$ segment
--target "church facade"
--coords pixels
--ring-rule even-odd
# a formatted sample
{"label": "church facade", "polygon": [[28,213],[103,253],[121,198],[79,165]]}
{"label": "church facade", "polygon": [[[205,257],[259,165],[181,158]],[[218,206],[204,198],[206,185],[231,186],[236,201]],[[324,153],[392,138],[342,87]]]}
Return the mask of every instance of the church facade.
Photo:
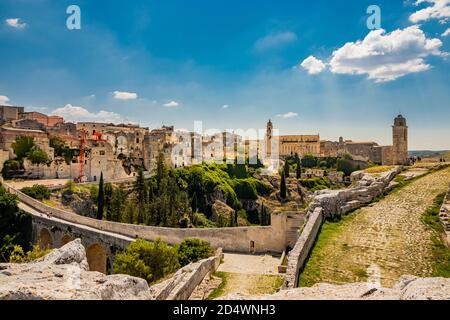
{"label": "church facade", "polygon": [[318,157],[337,157],[345,154],[349,154],[356,160],[371,162],[384,165],[403,165],[407,164],[409,160],[408,149],[408,127],[405,119],[401,114],[394,119],[394,123],[392,127],[392,134],[393,144],[390,146],[380,146],[377,142],[369,141],[357,142],[350,140],[344,140],[342,137],[337,141],[320,140],[320,135],[283,135],[276,137],[273,136],[273,124],[270,120],[267,124],[265,142],[268,147],[267,156],[270,157],[270,151],[275,139],[277,139],[279,151],[279,156],[283,158],[297,154],[301,157],[308,155],[312,155]]}

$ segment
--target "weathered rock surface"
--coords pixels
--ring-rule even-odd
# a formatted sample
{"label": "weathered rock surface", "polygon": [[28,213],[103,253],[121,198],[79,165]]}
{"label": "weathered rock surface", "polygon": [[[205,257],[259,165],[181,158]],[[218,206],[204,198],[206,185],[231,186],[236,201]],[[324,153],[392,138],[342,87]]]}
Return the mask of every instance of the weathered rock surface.
{"label": "weathered rock surface", "polygon": [[338,216],[348,213],[369,203],[376,197],[393,188],[390,184],[395,176],[401,171],[402,167],[395,167],[389,171],[381,173],[377,175],[368,174],[360,171],[353,173],[351,177],[354,187],[346,189],[317,191],[314,196],[314,200],[309,207],[309,212],[313,212],[317,207],[322,207],[325,217]]}
{"label": "weathered rock surface", "polygon": [[220,217],[225,221],[229,221],[230,217],[234,216],[234,210],[225,203],[219,200],[215,200],[212,206],[212,212],[211,221],[215,222],[219,221],[219,217]]}
{"label": "weathered rock surface", "polygon": [[152,299],[152,291],[145,280],[125,275],[113,275],[107,276],[101,273],[88,271],[88,266],[85,250],[79,238],[54,251],[42,258],[31,263],[19,264],[0,264],[0,299],[13,300],[19,299],[34,300],[57,300],[61,299],[88,300],[104,299],[105,300],[148,299]]}
{"label": "weathered rock surface", "polygon": [[450,299],[450,279],[446,278],[419,278],[412,276],[402,276],[397,285],[392,288],[381,288],[369,283],[357,283],[342,285],[318,284],[310,288],[300,288],[287,290],[283,290],[275,294],[266,296],[254,296],[232,295],[227,296],[220,299],[229,300],[446,300]]}

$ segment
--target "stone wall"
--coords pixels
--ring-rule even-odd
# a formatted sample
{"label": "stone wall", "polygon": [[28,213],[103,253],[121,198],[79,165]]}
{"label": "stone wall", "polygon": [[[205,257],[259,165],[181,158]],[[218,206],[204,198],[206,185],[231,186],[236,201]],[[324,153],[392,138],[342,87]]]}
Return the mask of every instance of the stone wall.
{"label": "stone wall", "polygon": [[314,196],[314,200],[310,205],[306,216],[307,221],[293,249],[288,256],[288,266],[283,287],[286,289],[291,289],[296,287],[300,270],[302,269],[314,244],[322,224],[325,219],[332,217],[339,217],[370,203],[373,199],[392,187],[392,179],[403,169],[400,167],[396,167],[389,171],[375,175],[367,174],[363,172],[355,172],[352,176],[353,186],[347,189],[335,190],[325,190],[316,192]]}
{"label": "stone wall", "polygon": [[154,296],[155,300],[188,300],[192,293],[208,274],[211,274],[217,270],[223,257],[222,250],[218,249],[213,257],[208,258],[195,263],[190,264],[177,271],[173,277],[161,283],[151,287],[150,289],[155,291]]}
{"label": "stone wall", "polygon": [[304,264],[307,259],[310,252],[315,242],[316,238],[318,234],[324,218],[323,212],[322,208],[319,207],[315,209],[305,225],[300,236],[297,241],[294,247],[289,254],[288,259],[287,269],[285,277],[284,288],[293,288],[297,286],[297,281],[300,269]]}
{"label": "stone wall", "polygon": [[446,195],[444,199],[444,201],[440,210],[440,215],[439,213],[441,223],[443,224],[444,230],[446,234],[446,242],[448,247],[450,248],[450,184],[449,186],[449,190]]}
{"label": "stone wall", "polygon": [[198,238],[208,241],[215,248],[223,248],[224,251],[246,253],[282,253],[286,247],[286,235],[287,215],[284,213],[273,213],[271,219],[272,226],[262,227],[215,228],[205,229],[183,229],[158,227],[126,224],[94,219],[78,215],[74,213],[55,208],[50,207],[16,190],[5,184],[10,192],[18,195],[19,199],[24,203],[42,213],[73,223],[91,227],[97,229],[114,233],[132,238],[142,238],[150,241],[159,238],[172,245],[177,244],[187,238]]}

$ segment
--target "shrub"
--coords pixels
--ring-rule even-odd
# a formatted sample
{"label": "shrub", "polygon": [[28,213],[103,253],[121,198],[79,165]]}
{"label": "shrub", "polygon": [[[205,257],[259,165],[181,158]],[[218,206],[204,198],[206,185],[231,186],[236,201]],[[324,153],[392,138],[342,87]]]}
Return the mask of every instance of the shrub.
{"label": "shrub", "polygon": [[20,245],[15,245],[13,250],[10,256],[9,261],[11,263],[26,263],[31,262],[44,256],[51,252],[51,249],[43,249],[38,245],[34,245],[32,250],[25,253]]}
{"label": "shrub", "polygon": [[18,159],[22,159],[28,156],[28,154],[32,149],[35,146],[33,137],[25,136],[21,136],[16,138],[15,142],[12,144],[12,148],[14,152]]}
{"label": "shrub", "polygon": [[17,206],[18,199],[17,196],[7,193],[3,186],[0,185],[0,261],[8,262],[15,245],[20,245],[24,250],[28,250],[31,242],[32,228],[32,221],[31,216],[20,210]]}
{"label": "shrub", "polygon": [[244,179],[233,180],[235,184],[234,189],[238,198],[243,199],[255,200],[259,197],[258,196],[255,186],[249,180],[245,179]]}
{"label": "shrub", "polygon": [[43,164],[48,162],[49,160],[49,158],[45,151],[36,146],[31,149],[31,150],[28,154],[27,158],[33,163],[31,164]]}
{"label": "shrub", "polygon": [[177,249],[166,244],[158,238],[153,242],[149,242],[145,240],[139,239],[128,246],[124,252],[117,254],[114,264],[114,271],[116,274],[120,273],[142,278],[146,280],[149,283],[153,283],[176,271],[179,267],[177,256]]}
{"label": "shrub", "polygon": [[194,213],[194,216],[193,223],[196,227],[201,228],[212,228],[217,226],[203,214],[201,213]]}
{"label": "shrub", "polygon": [[26,187],[21,189],[20,191],[29,196],[37,200],[41,201],[45,199],[50,199],[51,192],[50,191],[46,186],[40,185],[34,185],[31,187]]}
{"label": "shrub", "polygon": [[319,190],[327,189],[331,187],[331,185],[327,179],[321,178],[315,177],[317,178],[304,179],[300,179],[299,181],[302,186],[308,189],[313,192]]}
{"label": "shrub", "polygon": [[337,171],[339,171],[343,172],[345,176],[350,176],[353,172],[358,170],[358,168],[354,166],[351,159],[345,158],[341,159],[340,158],[337,162]]}
{"label": "shrub", "polygon": [[3,166],[2,173],[2,174],[5,179],[9,179],[13,178],[17,173],[18,175],[23,168],[23,165],[21,161],[15,160],[6,160]]}
{"label": "shrub", "polygon": [[182,267],[188,265],[189,263],[193,263],[209,257],[213,254],[213,250],[208,242],[203,240],[197,239],[187,239],[182,241],[178,248],[178,261]]}

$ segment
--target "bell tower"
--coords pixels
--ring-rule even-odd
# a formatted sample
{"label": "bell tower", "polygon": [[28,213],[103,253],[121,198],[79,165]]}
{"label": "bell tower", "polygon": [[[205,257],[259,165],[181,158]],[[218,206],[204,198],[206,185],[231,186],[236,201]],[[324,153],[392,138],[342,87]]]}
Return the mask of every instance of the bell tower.
{"label": "bell tower", "polygon": [[406,120],[401,114],[395,118],[393,128],[393,141],[392,154],[394,165],[403,165],[407,163],[409,157],[408,152],[408,129],[407,125]]}
{"label": "bell tower", "polygon": [[273,125],[271,121],[272,120],[269,120],[266,127],[266,135],[265,139],[266,151],[266,158],[270,158],[272,153],[272,145],[273,129]]}

